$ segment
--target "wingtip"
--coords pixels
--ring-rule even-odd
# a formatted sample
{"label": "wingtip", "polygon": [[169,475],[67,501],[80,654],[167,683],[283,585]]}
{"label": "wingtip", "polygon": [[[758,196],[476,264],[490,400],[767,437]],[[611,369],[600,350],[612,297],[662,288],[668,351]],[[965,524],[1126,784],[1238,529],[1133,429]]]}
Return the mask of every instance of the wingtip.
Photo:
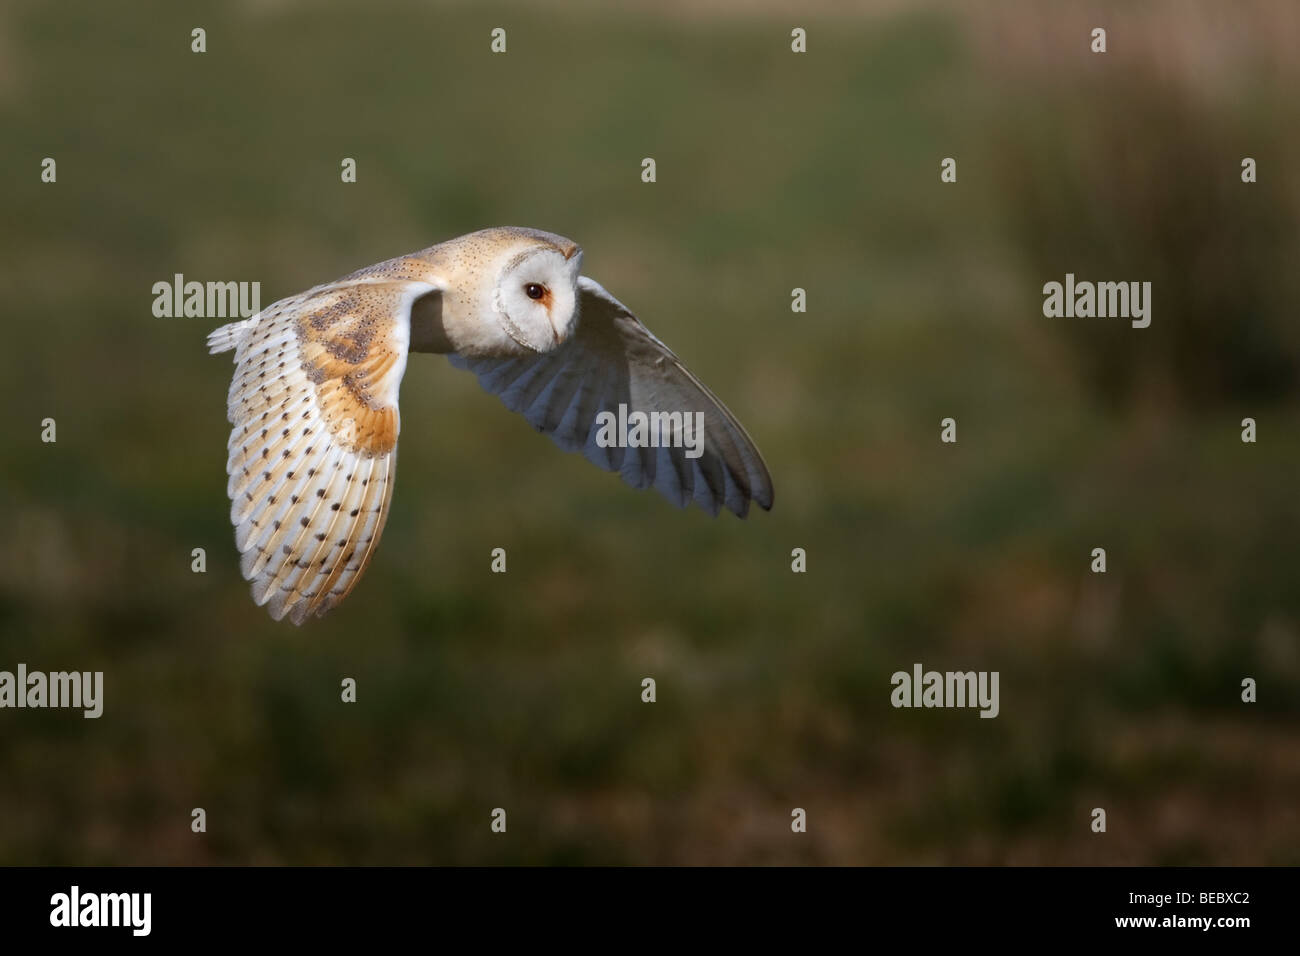
{"label": "wingtip", "polygon": [[742,498],[738,507],[728,506],[728,510],[744,521],[748,516],[750,503],[756,504],[766,512],[771,512],[774,502],[774,492],[769,488],[764,495],[752,494]]}

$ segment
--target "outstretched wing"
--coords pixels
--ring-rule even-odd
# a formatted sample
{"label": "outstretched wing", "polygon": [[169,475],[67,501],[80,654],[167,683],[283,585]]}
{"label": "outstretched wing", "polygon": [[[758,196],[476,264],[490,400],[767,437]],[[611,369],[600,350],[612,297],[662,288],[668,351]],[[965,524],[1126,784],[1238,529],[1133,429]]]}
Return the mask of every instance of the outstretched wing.
{"label": "outstretched wing", "polygon": [[228,396],[228,417],[233,426],[228,446],[228,492],[243,576],[251,582],[252,597],[278,621],[287,614],[298,625],[310,614],[322,615],[347,596],[365,570],[383,529],[392,492],[399,427],[398,393],[409,350],[411,303],[440,287],[413,278],[397,259],[276,303],[247,321],[218,328],[208,338],[213,353],[234,348],[236,368]]}
{"label": "outstretched wing", "polygon": [[[715,516],[722,505],[744,518],[751,500],[769,510],[774,499],[771,478],[760,453],[737,419],[633,314],[595,281],[579,278],[579,322],[573,338],[552,351],[524,357],[468,359],[452,353],[451,364],[474,372],[485,389],[498,395],[509,409],[519,413],[566,451],[581,451],[587,459],[607,470],[619,472],[625,481],[637,488],[652,486],[680,508],[693,501]],[[703,453],[692,458],[684,441],[661,441],[658,447],[603,447],[602,425],[611,421],[602,411],[617,417],[621,403],[628,413],[704,413]]]}

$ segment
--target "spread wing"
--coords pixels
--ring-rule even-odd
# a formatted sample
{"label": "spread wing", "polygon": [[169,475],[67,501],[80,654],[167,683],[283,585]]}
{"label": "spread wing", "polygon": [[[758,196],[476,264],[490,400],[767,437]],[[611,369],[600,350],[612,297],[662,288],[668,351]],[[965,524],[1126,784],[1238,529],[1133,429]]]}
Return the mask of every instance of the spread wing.
{"label": "spread wing", "polygon": [[[743,518],[752,500],[768,510],[774,501],[771,479],[761,454],[737,419],[632,313],[592,279],[579,278],[579,322],[574,337],[550,352],[524,357],[467,359],[452,353],[451,364],[474,372],[485,389],[498,395],[509,409],[519,413],[566,451],[581,451],[588,460],[609,471],[617,471],[626,482],[638,488],[652,486],[680,508],[693,501],[715,516],[722,505]],[[685,440],[660,441],[658,447],[605,447],[609,415],[618,418],[621,403],[629,413],[704,413],[703,453],[691,458]]]}
{"label": "spread wing", "polygon": [[276,621],[287,615],[298,625],[310,614],[322,615],[347,596],[364,572],[383,529],[392,492],[399,427],[398,393],[409,350],[411,303],[439,286],[414,277],[397,259],[276,303],[247,321],[221,327],[208,337],[212,353],[234,349],[236,366],[228,397],[228,417],[233,426],[228,446],[228,492],[242,572],[258,605],[267,605]]}

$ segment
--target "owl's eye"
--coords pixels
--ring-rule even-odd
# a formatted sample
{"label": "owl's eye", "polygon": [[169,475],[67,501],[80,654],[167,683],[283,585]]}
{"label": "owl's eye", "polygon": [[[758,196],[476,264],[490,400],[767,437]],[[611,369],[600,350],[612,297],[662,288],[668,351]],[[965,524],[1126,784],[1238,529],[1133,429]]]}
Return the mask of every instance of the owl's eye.
{"label": "owl's eye", "polygon": [[545,294],[545,290],[542,285],[535,283],[530,283],[525,286],[525,291],[528,297],[535,300],[541,299]]}

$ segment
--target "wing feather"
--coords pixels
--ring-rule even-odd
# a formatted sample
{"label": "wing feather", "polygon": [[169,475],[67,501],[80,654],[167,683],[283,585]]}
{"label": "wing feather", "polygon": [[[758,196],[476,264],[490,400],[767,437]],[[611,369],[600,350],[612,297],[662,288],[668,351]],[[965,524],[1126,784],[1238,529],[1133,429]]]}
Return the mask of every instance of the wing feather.
{"label": "wing feather", "polygon": [[[468,358],[455,354],[448,356],[454,366],[474,372],[482,385],[567,451],[578,451],[603,470],[616,471],[633,488],[653,487],[680,508],[693,501],[714,516],[722,506],[743,518],[752,500],[767,510],[774,502],[770,475],[759,451],[735,417],[635,316],[592,279],[579,278],[580,316],[575,336],[554,350],[534,356],[503,358]],[[703,412],[705,427],[703,455],[689,459],[681,442],[639,447],[602,446],[598,440],[600,412],[617,413],[621,403],[631,412]]]}
{"label": "wing feather", "polygon": [[236,366],[229,393],[228,492],[241,568],[257,604],[267,606],[272,617],[301,623],[311,614],[322,615],[343,600],[359,580],[380,537],[387,514],[400,425],[398,394],[410,344],[410,309],[415,300],[441,288],[442,282],[416,261],[399,258],[275,304],[252,319],[220,328],[208,337],[212,352],[234,349]]}

